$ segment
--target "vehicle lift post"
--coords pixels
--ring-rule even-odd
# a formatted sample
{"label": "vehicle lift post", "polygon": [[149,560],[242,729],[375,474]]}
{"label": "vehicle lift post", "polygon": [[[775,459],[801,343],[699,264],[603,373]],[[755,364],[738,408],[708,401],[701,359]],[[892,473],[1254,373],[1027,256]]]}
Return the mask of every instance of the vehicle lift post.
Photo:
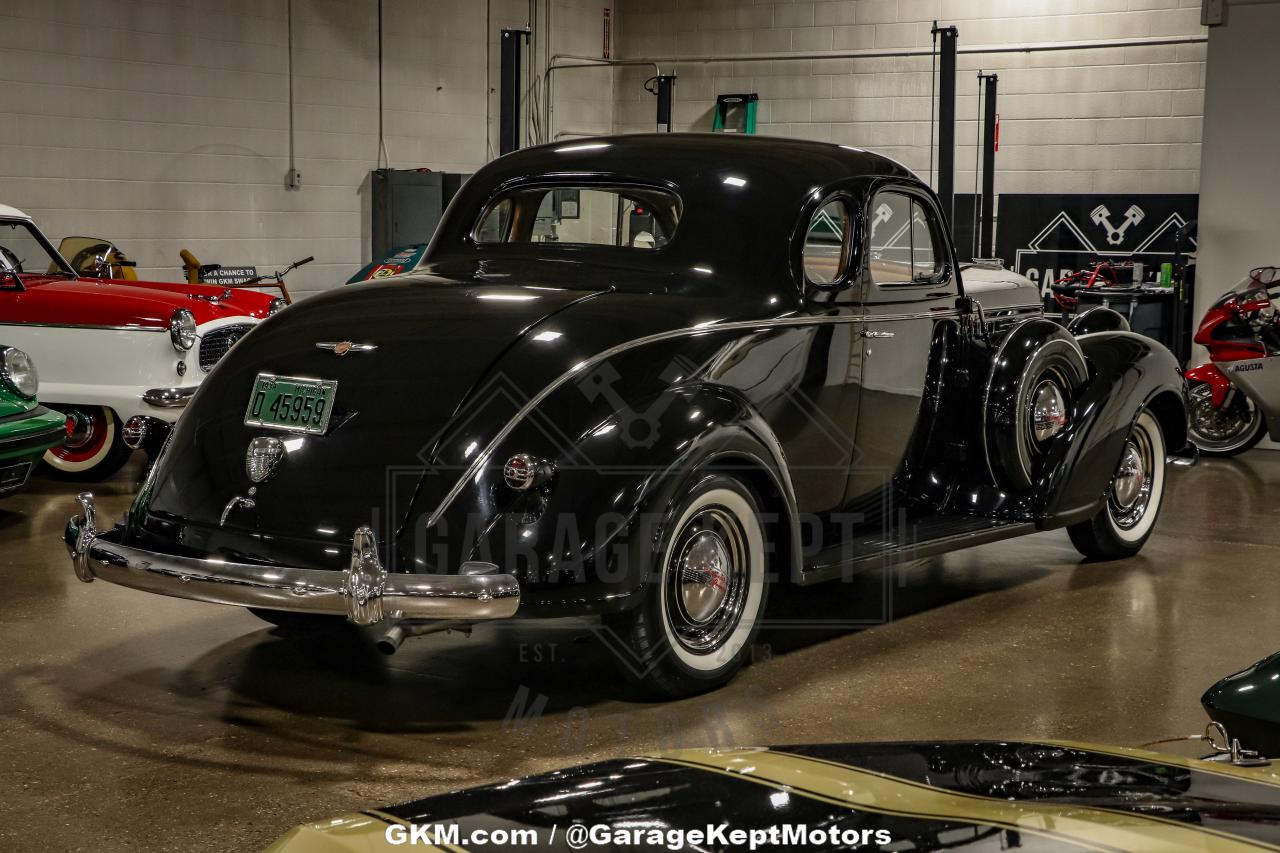
{"label": "vehicle lift post", "polygon": [[955,26],[939,28],[935,20],[931,33],[942,36],[938,72],[939,103],[938,108],[938,165],[937,194],[948,228],[954,228],[954,190],[956,122],[956,65],[958,30]]}
{"label": "vehicle lift post", "polygon": [[677,76],[673,75],[658,75],[653,78],[655,86],[654,94],[657,98],[656,126],[657,132],[671,132],[673,128],[673,107],[674,87]]}
{"label": "vehicle lift post", "polygon": [[500,44],[500,79],[499,153],[504,155],[520,148],[521,61],[523,43],[529,36],[529,31],[524,29],[502,29]]}
{"label": "vehicle lift post", "polygon": [[985,112],[983,126],[983,166],[981,207],[980,256],[984,258],[994,258],[994,200],[995,156],[998,144],[998,125],[997,96],[998,74],[980,74],[979,79],[985,82]]}

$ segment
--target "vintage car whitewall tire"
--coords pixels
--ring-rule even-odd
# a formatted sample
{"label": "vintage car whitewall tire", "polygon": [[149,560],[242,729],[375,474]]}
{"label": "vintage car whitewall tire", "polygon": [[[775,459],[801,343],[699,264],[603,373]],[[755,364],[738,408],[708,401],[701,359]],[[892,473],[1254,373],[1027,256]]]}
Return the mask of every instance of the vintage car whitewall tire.
{"label": "vintage car whitewall tire", "polygon": [[1072,544],[1085,556],[1094,559],[1118,559],[1134,555],[1141,549],[1153,530],[1161,506],[1165,481],[1166,449],[1162,431],[1157,419],[1145,408],[1135,421],[1125,445],[1120,464],[1107,492],[1105,505],[1092,519],[1067,527]]}
{"label": "vintage car whitewall tire", "polygon": [[44,459],[53,478],[79,481],[99,481],[118,471],[128,460],[132,451],[124,442],[120,422],[113,411],[108,407],[49,404],[51,408],[76,418],[76,424],[65,443],[45,452]]}
{"label": "vintage car whitewall tire", "polygon": [[729,476],[710,475],[700,480],[677,506],[653,555],[657,562],[645,588],[645,602],[630,612],[612,617],[605,623],[634,655],[634,660],[624,661],[624,671],[649,691],[668,697],[686,696],[710,690],[727,682],[747,660],[767,602],[767,550],[756,498],[746,486]]}

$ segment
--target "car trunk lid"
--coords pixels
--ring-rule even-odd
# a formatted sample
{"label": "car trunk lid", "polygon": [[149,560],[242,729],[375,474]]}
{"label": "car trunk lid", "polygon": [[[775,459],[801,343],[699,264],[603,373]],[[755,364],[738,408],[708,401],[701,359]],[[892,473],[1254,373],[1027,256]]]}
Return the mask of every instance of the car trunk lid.
{"label": "car trunk lid", "polygon": [[[394,489],[413,489],[434,446],[473,387],[510,346],[546,318],[594,294],[584,291],[528,286],[498,286],[416,277],[345,288],[305,300],[266,322],[242,339],[207,379],[178,424],[151,486],[139,499],[138,508],[164,523],[178,524],[182,546],[252,560],[279,562],[301,541],[314,558],[316,543],[332,542],[333,563],[345,556],[355,527],[386,521],[376,517]],[[338,382],[326,433],[310,435],[244,424],[245,414],[259,373]],[[255,437],[278,437],[287,449],[272,474],[261,483],[252,483],[246,471],[246,448]]]}

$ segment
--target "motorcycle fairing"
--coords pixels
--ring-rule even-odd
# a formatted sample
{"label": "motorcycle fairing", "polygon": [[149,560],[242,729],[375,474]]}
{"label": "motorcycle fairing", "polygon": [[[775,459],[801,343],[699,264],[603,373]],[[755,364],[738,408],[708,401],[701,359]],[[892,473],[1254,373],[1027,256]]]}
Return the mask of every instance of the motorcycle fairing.
{"label": "motorcycle fairing", "polygon": [[[1262,411],[1266,420],[1268,433],[1273,440],[1280,440],[1280,368],[1279,359],[1271,357],[1257,357],[1215,364],[1229,382],[1237,385]],[[1211,385],[1211,390],[1215,395],[1213,402],[1215,406],[1222,405],[1216,397],[1217,388]],[[1187,379],[1193,379],[1190,371]]]}

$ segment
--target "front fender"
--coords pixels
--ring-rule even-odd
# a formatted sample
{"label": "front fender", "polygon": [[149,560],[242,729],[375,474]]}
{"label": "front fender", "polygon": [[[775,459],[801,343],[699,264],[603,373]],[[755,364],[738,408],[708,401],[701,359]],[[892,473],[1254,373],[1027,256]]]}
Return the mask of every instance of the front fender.
{"label": "front fender", "polygon": [[1046,496],[1041,524],[1046,528],[1061,526],[1091,517],[1101,506],[1135,418],[1143,408],[1150,408],[1161,424],[1170,452],[1181,449],[1186,440],[1187,422],[1183,385],[1177,362],[1167,348],[1152,339],[1128,332],[1104,332],[1081,336],[1078,341],[1089,365],[1090,378],[1073,399],[1071,423],[1055,442],[1037,490]]}
{"label": "front fender", "polygon": [[1210,399],[1213,407],[1218,409],[1222,406],[1231,387],[1231,381],[1216,364],[1211,361],[1186,371],[1185,378],[1188,384],[1197,383],[1207,384],[1210,390]]}

